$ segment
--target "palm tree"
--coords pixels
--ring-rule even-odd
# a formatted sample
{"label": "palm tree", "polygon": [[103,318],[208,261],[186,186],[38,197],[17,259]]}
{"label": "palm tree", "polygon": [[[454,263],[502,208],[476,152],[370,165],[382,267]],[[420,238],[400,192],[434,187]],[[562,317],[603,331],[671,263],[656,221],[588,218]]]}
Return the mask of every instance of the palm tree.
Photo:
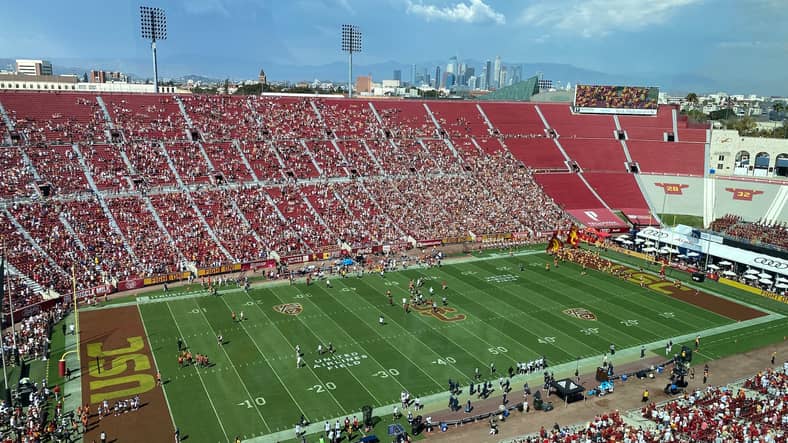
{"label": "palm tree", "polygon": [[689,93],[688,93],[685,99],[688,102],[693,104],[697,104],[699,100],[697,94],[693,92]]}
{"label": "palm tree", "polygon": [[779,113],[785,110],[785,104],[779,101],[773,103],[772,108],[776,113]]}

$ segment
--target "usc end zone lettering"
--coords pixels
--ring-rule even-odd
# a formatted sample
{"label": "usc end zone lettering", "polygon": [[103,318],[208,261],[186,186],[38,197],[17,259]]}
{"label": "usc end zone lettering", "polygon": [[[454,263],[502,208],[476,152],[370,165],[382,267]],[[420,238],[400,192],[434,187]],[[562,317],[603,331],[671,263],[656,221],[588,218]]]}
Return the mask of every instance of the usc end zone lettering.
{"label": "usc end zone lettering", "polygon": [[103,349],[103,343],[99,342],[87,343],[86,348],[89,359],[89,374],[91,378],[89,383],[90,393],[90,403],[95,404],[107,400],[122,398],[127,398],[150,391],[155,387],[155,380],[151,372],[152,365],[149,357],[144,350],[145,344],[142,336],[127,337],[128,347],[109,350]]}
{"label": "usc end zone lettering", "polygon": [[658,277],[644,272],[638,272],[626,267],[619,265],[613,265],[612,270],[615,271],[624,270],[627,281],[637,284],[643,282],[646,287],[666,295],[674,295],[680,292],[685,292],[692,291],[692,289],[682,286],[677,288],[672,281],[662,280]]}

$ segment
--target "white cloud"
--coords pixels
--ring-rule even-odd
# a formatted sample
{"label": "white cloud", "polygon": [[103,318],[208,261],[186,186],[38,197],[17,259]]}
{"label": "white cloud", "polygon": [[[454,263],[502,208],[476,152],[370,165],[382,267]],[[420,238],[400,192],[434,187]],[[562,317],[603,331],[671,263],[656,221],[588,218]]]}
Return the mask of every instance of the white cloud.
{"label": "white cloud", "polygon": [[612,32],[621,31],[634,31],[665,22],[677,9],[700,2],[701,0],[549,0],[542,3],[529,6],[523,12],[519,20],[524,24],[552,28],[566,33],[580,35],[586,38],[604,36]]}
{"label": "white cloud", "polygon": [[505,24],[505,16],[499,12],[496,11],[482,0],[469,0],[469,3],[461,2],[449,6],[439,7],[434,5],[426,4],[420,1],[416,2],[411,0],[407,0],[407,13],[424,17],[427,21],[438,20],[453,22],[478,23],[488,23]]}

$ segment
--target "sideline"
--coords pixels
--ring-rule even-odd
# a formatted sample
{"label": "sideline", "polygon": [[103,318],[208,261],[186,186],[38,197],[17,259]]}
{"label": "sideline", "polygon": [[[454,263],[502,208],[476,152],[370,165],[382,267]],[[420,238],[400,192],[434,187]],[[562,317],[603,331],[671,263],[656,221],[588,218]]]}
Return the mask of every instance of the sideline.
{"label": "sideline", "polygon": [[[729,324],[678,336],[671,339],[676,343],[691,341],[698,335],[706,337],[736,330],[747,327],[765,323],[784,318],[781,314],[772,313],[768,315],[749,320]],[[554,373],[557,379],[573,377],[576,369],[594,367],[601,363],[603,355],[599,354],[547,368]],[[421,397],[421,401],[424,406],[420,414],[424,416],[428,414],[445,408],[449,397],[448,391]],[[617,350],[614,362],[618,366],[640,361],[640,344],[626,349]],[[294,438],[294,428],[246,440],[243,442],[258,443],[273,443]],[[543,382],[543,373],[526,375],[517,375],[510,379],[513,387],[526,382],[534,386],[540,386]],[[384,419],[390,416],[396,403],[374,408],[372,415]],[[313,423],[303,429],[307,435],[323,432],[323,423]],[[664,338],[657,341],[642,344],[648,349],[663,348],[665,341],[671,338]],[[345,416],[328,419],[329,423],[344,420]],[[660,354],[650,351],[647,356]]]}

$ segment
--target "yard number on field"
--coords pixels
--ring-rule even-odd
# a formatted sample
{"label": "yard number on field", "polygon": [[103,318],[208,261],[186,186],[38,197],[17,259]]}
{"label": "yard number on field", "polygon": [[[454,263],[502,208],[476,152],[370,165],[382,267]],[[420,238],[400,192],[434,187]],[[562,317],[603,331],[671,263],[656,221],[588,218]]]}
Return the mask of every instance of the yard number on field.
{"label": "yard number on field", "polygon": [[307,390],[312,391],[318,393],[323,393],[328,391],[326,390],[335,390],[336,388],[336,384],[332,382],[327,382],[322,385],[318,384],[314,385],[311,387],[307,388]]}
{"label": "yard number on field", "polygon": [[300,293],[295,295],[295,298],[300,299],[307,298],[311,298],[312,296],[312,294],[308,293]]}
{"label": "yard number on field", "polygon": [[676,315],[672,312],[664,312],[657,315],[667,319],[674,318],[675,316]]}
{"label": "yard number on field", "polygon": [[340,290],[343,292],[347,292],[356,291],[356,288],[354,287],[345,287]]}
{"label": "yard number on field", "polygon": [[546,336],[538,339],[538,343],[545,344],[552,344],[556,342],[556,337],[550,336]]}
{"label": "yard number on field", "polygon": [[597,328],[583,328],[585,329],[581,329],[580,332],[588,336],[593,335],[595,335],[599,333],[599,329]]}
{"label": "yard number on field", "polygon": [[455,364],[456,363],[456,359],[452,357],[446,357],[444,358],[440,358],[436,361],[433,361],[434,364],[443,365],[451,364]]}
{"label": "yard number on field", "polygon": [[504,347],[500,346],[496,346],[498,347],[492,347],[488,348],[488,350],[491,354],[496,355],[503,353],[507,353],[508,349]]}
{"label": "yard number on field", "polygon": [[267,403],[264,397],[256,397],[253,401],[248,399],[240,403],[238,403],[238,406],[245,406],[248,408],[253,408],[255,404],[258,406],[263,406]]}
{"label": "yard number on field", "polygon": [[372,374],[373,376],[383,378],[387,378],[390,376],[396,376],[400,375],[399,371],[397,369],[391,368],[392,369],[378,371]]}
{"label": "yard number on field", "polygon": [[207,309],[203,307],[204,308],[195,308],[190,311],[193,314],[199,314],[202,312],[207,312]]}
{"label": "yard number on field", "polygon": [[639,324],[638,320],[633,320],[624,320],[620,321],[620,325],[621,324],[628,327],[636,326]]}

